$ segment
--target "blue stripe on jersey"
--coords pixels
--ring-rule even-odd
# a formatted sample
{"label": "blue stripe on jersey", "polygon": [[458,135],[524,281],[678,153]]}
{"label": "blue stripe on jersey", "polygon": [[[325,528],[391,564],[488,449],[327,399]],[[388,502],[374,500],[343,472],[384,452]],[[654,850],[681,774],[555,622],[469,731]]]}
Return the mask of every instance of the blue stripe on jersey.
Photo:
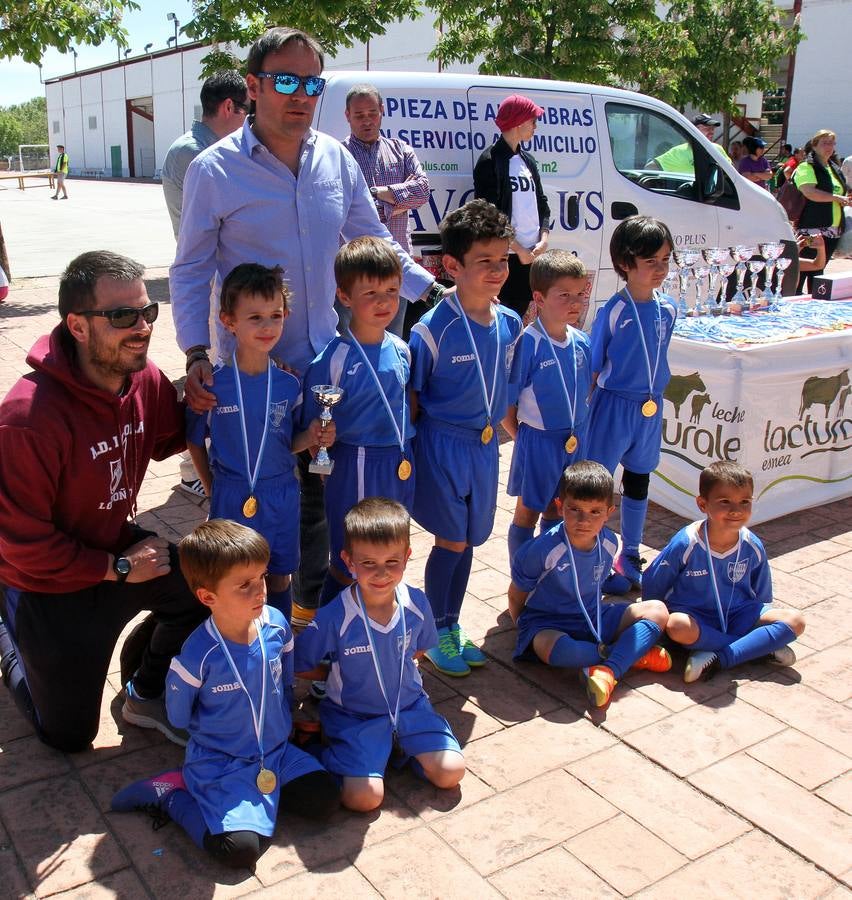
{"label": "blue stripe on jersey", "polygon": [[[198,415],[187,408],[187,439],[198,446],[203,445],[205,437],[210,436],[210,462],[213,470],[232,478],[248,479],[239,413],[239,404],[232,366],[219,365],[214,370],[214,383],[211,391],[216,395],[217,405],[211,412]],[[294,471],[295,462],[291,449],[294,420],[298,422],[302,395],[300,381],[292,374],[273,366],[268,436],[259,474],[260,481]],[[266,372],[256,375],[240,374],[244,402],[250,464],[254,466],[263,432],[266,409],[267,376]]]}
{"label": "blue stripe on jersey", "polygon": [[[585,628],[586,624],[576,596],[564,524],[560,523],[542,535],[526,543],[517,551],[511,566],[512,581],[523,591],[528,592],[526,608],[563,617],[574,626]],[[617,538],[611,530],[605,527],[599,534],[601,554],[600,563],[596,547],[589,551],[582,551],[572,547],[583,602],[593,624],[596,614],[597,584],[608,575],[617,547]]]}
{"label": "blue stripe on jersey", "polygon": [[[330,384],[342,387],[345,391],[344,397],[333,409],[337,441],[358,446],[398,446],[398,440],[372,376],[367,369],[357,348],[344,337],[335,337],[308,367],[303,380],[304,396],[302,422],[304,429],[321,411],[310,390],[313,385]],[[387,332],[381,344],[362,345],[382,384],[398,427],[401,425],[403,392],[407,390],[411,367],[411,355],[408,346],[399,338]],[[414,436],[415,430],[410,417],[410,408],[406,397],[405,428],[406,441]]]}
{"label": "blue stripe on jersey", "polygon": [[[678,531],[643,574],[643,598],[663,600],[671,610],[692,611],[712,619],[718,619],[718,612],[709,573],[702,520],[691,524]],[[745,528],[739,551],[739,563],[735,570],[738,549],[735,545],[727,554],[711,553],[722,607],[734,611],[744,605],[757,602],[768,604],[772,602],[771,574],[764,547],[759,539]]]}
{"label": "blue stripe on jersey", "polygon": [[[618,292],[598,311],[591,330],[591,348],[592,370],[598,373],[597,385],[620,394],[630,399],[647,399],[649,395],[648,370],[633,306]],[[676,307],[668,296],[658,294],[653,301],[635,303],[641,328],[647,345],[652,374],[654,370],[658,344],[657,324],[658,314],[662,329],[659,363],[651,394],[661,395],[671,378],[667,354],[677,314]]]}
{"label": "blue stripe on jersey", "polygon": [[[376,676],[369,641],[354,590],[349,587],[326,606],[318,610],[313,622],[300,633],[296,640],[295,653],[295,671],[310,671],[326,657],[332,662],[327,681],[327,699],[323,702],[333,704],[353,713],[364,715],[388,715],[388,709]],[[400,597],[405,608],[406,652],[400,709],[407,708],[424,694],[419,670],[413,660],[413,653],[437,645],[437,635],[430,606],[423,591],[401,584]],[[398,607],[389,623],[382,625],[370,621],[380,666],[390,702],[394,707],[399,684],[401,641],[400,617]]]}
{"label": "blue stripe on jersey", "polygon": [[[523,332],[516,348],[518,360],[518,421],[538,430],[563,431],[571,428],[570,412],[549,344],[536,325],[531,323]],[[591,354],[589,338],[581,331],[570,329],[574,339],[574,358],[576,362],[576,406],[573,430],[581,434],[589,414],[588,398],[591,382]],[[562,342],[552,341],[570,399],[574,400],[574,362],[571,357],[571,341],[567,339]]]}
{"label": "blue stripe on jersey", "polygon": [[[481,385],[469,337],[452,299],[444,298],[413,327],[410,344],[413,359],[411,385],[418,394],[419,404],[430,418],[467,428],[481,429],[485,426],[487,417]],[[471,332],[480,357],[487,390],[490,397],[494,377],[498,327],[501,352],[505,355],[497,369],[497,380],[490,419],[495,426],[505,417],[509,402],[510,388],[517,380],[515,348],[522,329],[521,319],[511,310],[501,305],[493,305],[494,315],[489,328],[470,320]]]}

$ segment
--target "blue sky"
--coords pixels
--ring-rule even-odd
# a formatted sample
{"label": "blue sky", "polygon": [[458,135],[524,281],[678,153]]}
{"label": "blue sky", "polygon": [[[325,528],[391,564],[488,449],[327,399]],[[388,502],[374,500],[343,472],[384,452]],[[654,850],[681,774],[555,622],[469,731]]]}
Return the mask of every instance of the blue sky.
{"label": "blue sky", "polygon": [[[182,26],[189,22],[192,16],[190,0],[144,0],[140,5],[144,8],[126,14],[123,23],[129,34],[128,45],[132,50],[130,58],[142,55],[144,46],[153,41],[153,50],[165,49],[168,38],[174,34],[174,23],[166,19],[167,13],[174,12]],[[0,102],[4,106],[22,102],[44,94],[44,89],[40,81],[38,67],[17,57],[10,60],[2,60],[3,84]],[[118,54],[115,42],[107,42],[98,47],[78,45],[77,71],[116,61]],[[55,50],[47,50],[41,63],[44,79],[74,72],[74,58],[71,53],[63,54]],[[185,35],[179,35],[179,44],[189,40]]]}

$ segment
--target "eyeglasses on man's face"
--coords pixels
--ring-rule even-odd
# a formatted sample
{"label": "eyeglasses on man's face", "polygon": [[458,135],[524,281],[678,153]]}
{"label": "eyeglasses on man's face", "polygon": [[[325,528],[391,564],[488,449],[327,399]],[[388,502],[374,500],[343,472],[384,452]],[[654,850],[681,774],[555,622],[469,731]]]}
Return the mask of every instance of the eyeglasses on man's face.
{"label": "eyeglasses on man's face", "polygon": [[143,307],[123,307],[107,310],[84,310],[77,314],[89,317],[104,317],[114,329],[128,329],[136,326],[140,317],[149,325],[153,324],[158,317],[159,307],[158,302],[153,302]]}
{"label": "eyeglasses on man's face", "polygon": [[296,93],[300,85],[304,87],[305,94],[310,97],[317,97],[321,95],[326,85],[326,80],[319,76],[301,76],[291,73],[280,73],[258,72],[256,77],[261,78],[273,79],[274,88],[279,94],[290,95]]}

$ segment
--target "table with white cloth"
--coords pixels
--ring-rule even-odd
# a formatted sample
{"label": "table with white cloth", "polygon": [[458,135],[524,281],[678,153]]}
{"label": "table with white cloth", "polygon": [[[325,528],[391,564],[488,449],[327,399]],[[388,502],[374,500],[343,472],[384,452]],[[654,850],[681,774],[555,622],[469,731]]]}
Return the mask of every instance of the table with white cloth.
{"label": "table with white cloth", "polygon": [[661,458],[650,484],[650,498],[671,511],[693,519],[699,516],[695,501],[701,469],[717,460],[738,461],[754,475],[754,524],[852,495],[852,404],[849,400],[852,353],[852,301],[823,302],[810,299],[783,303],[768,310],[735,317],[704,317],[678,321],[668,357],[673,377],[664,395]]}

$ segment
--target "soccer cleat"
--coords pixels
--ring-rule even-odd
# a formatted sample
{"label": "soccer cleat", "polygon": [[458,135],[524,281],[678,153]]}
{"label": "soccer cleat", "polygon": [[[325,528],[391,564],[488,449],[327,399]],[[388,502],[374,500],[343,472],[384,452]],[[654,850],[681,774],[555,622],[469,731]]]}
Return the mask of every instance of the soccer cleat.
{"label": "soccer cleat", "polygon": [[456,646],[466,664],[471,667],[480,667],[485,665],[488,660],[487,656],[471,641],[458,623],[452,625],[450,630]]}
{"label": "soccer cleat", "polygon": [[622,575],[617,572],[613,571],[604,581],[602,585],[602,593],[612,595],[623,595],[629,592],[632,588],[632,584],[629,578]]}
{"label": "soccer cleat", "polygon": [[447,627],[438,630],[438,646],[426,651],[425,656],[438,672],[455,677],[462,677],[470,674],[471,669],[460,653],[455,637]]}
{"label": "soccer cleat", "polygon": [[186,746],[190,736],[185,730],[175,727],[169,722],[165,707],[164,699],[160,697],[155,699],[143,699],[133,690],[132,681],[125,686],[125,700],[122,710],[122,717],[125,722],[139,727],[159,730],[167,739],[180,746]]}
{"label": "soccer cleat", "polygon": [[646,670],[656,672],[668,672],[672,667],[672,659],[667,649],[659,645],[654,645],[639,659],[635,661],[631,667],[634,670]]}
{"label": "soccer cleat", "polygon": [[645,560],[635,555],[628,555],[624,553],[620,553],[615,559],[613,563],[613,567],[616,572],[630,581],[632,587],[636,589],[641,589],[642,574],[642,570]]}
{"label": "soccer cleat", "polygon": [[167,798],[176,790],[187,790],[181,770],[174,770],[132,783],[114,795],[111,802],[111,811],[126,812],[140,809],[145,810],[152,806],[165,813]]}
{"label": "soccer cleat", "polygon": [[709,651],[695,651],[689,655],[684,672],[684,679],[685,683],[692,683],[702,680],[708,680],[713,677],[720,667],[719,659],[716,653]]}
{"label": "soccer cleat", "polygon": [[794,665],[796,661],[796,655],[791,646],[787,645],[779,648],[766,656],[766,661],[774,665],[785,667]]}
{"label": "soccer cleat", "polygon": [[195,497],[206,499],[206,494],[202,483],[200,479],[195,479],[193,480],[182,480],[178,487],[183,491]]}
{"label": "soccer cleat", "polygon": [[604,707],[609,701],[617,682],[611,669],[602,665],[582,668],[579,673],[579,680],[584,687],[590,704],[597,708]]}

